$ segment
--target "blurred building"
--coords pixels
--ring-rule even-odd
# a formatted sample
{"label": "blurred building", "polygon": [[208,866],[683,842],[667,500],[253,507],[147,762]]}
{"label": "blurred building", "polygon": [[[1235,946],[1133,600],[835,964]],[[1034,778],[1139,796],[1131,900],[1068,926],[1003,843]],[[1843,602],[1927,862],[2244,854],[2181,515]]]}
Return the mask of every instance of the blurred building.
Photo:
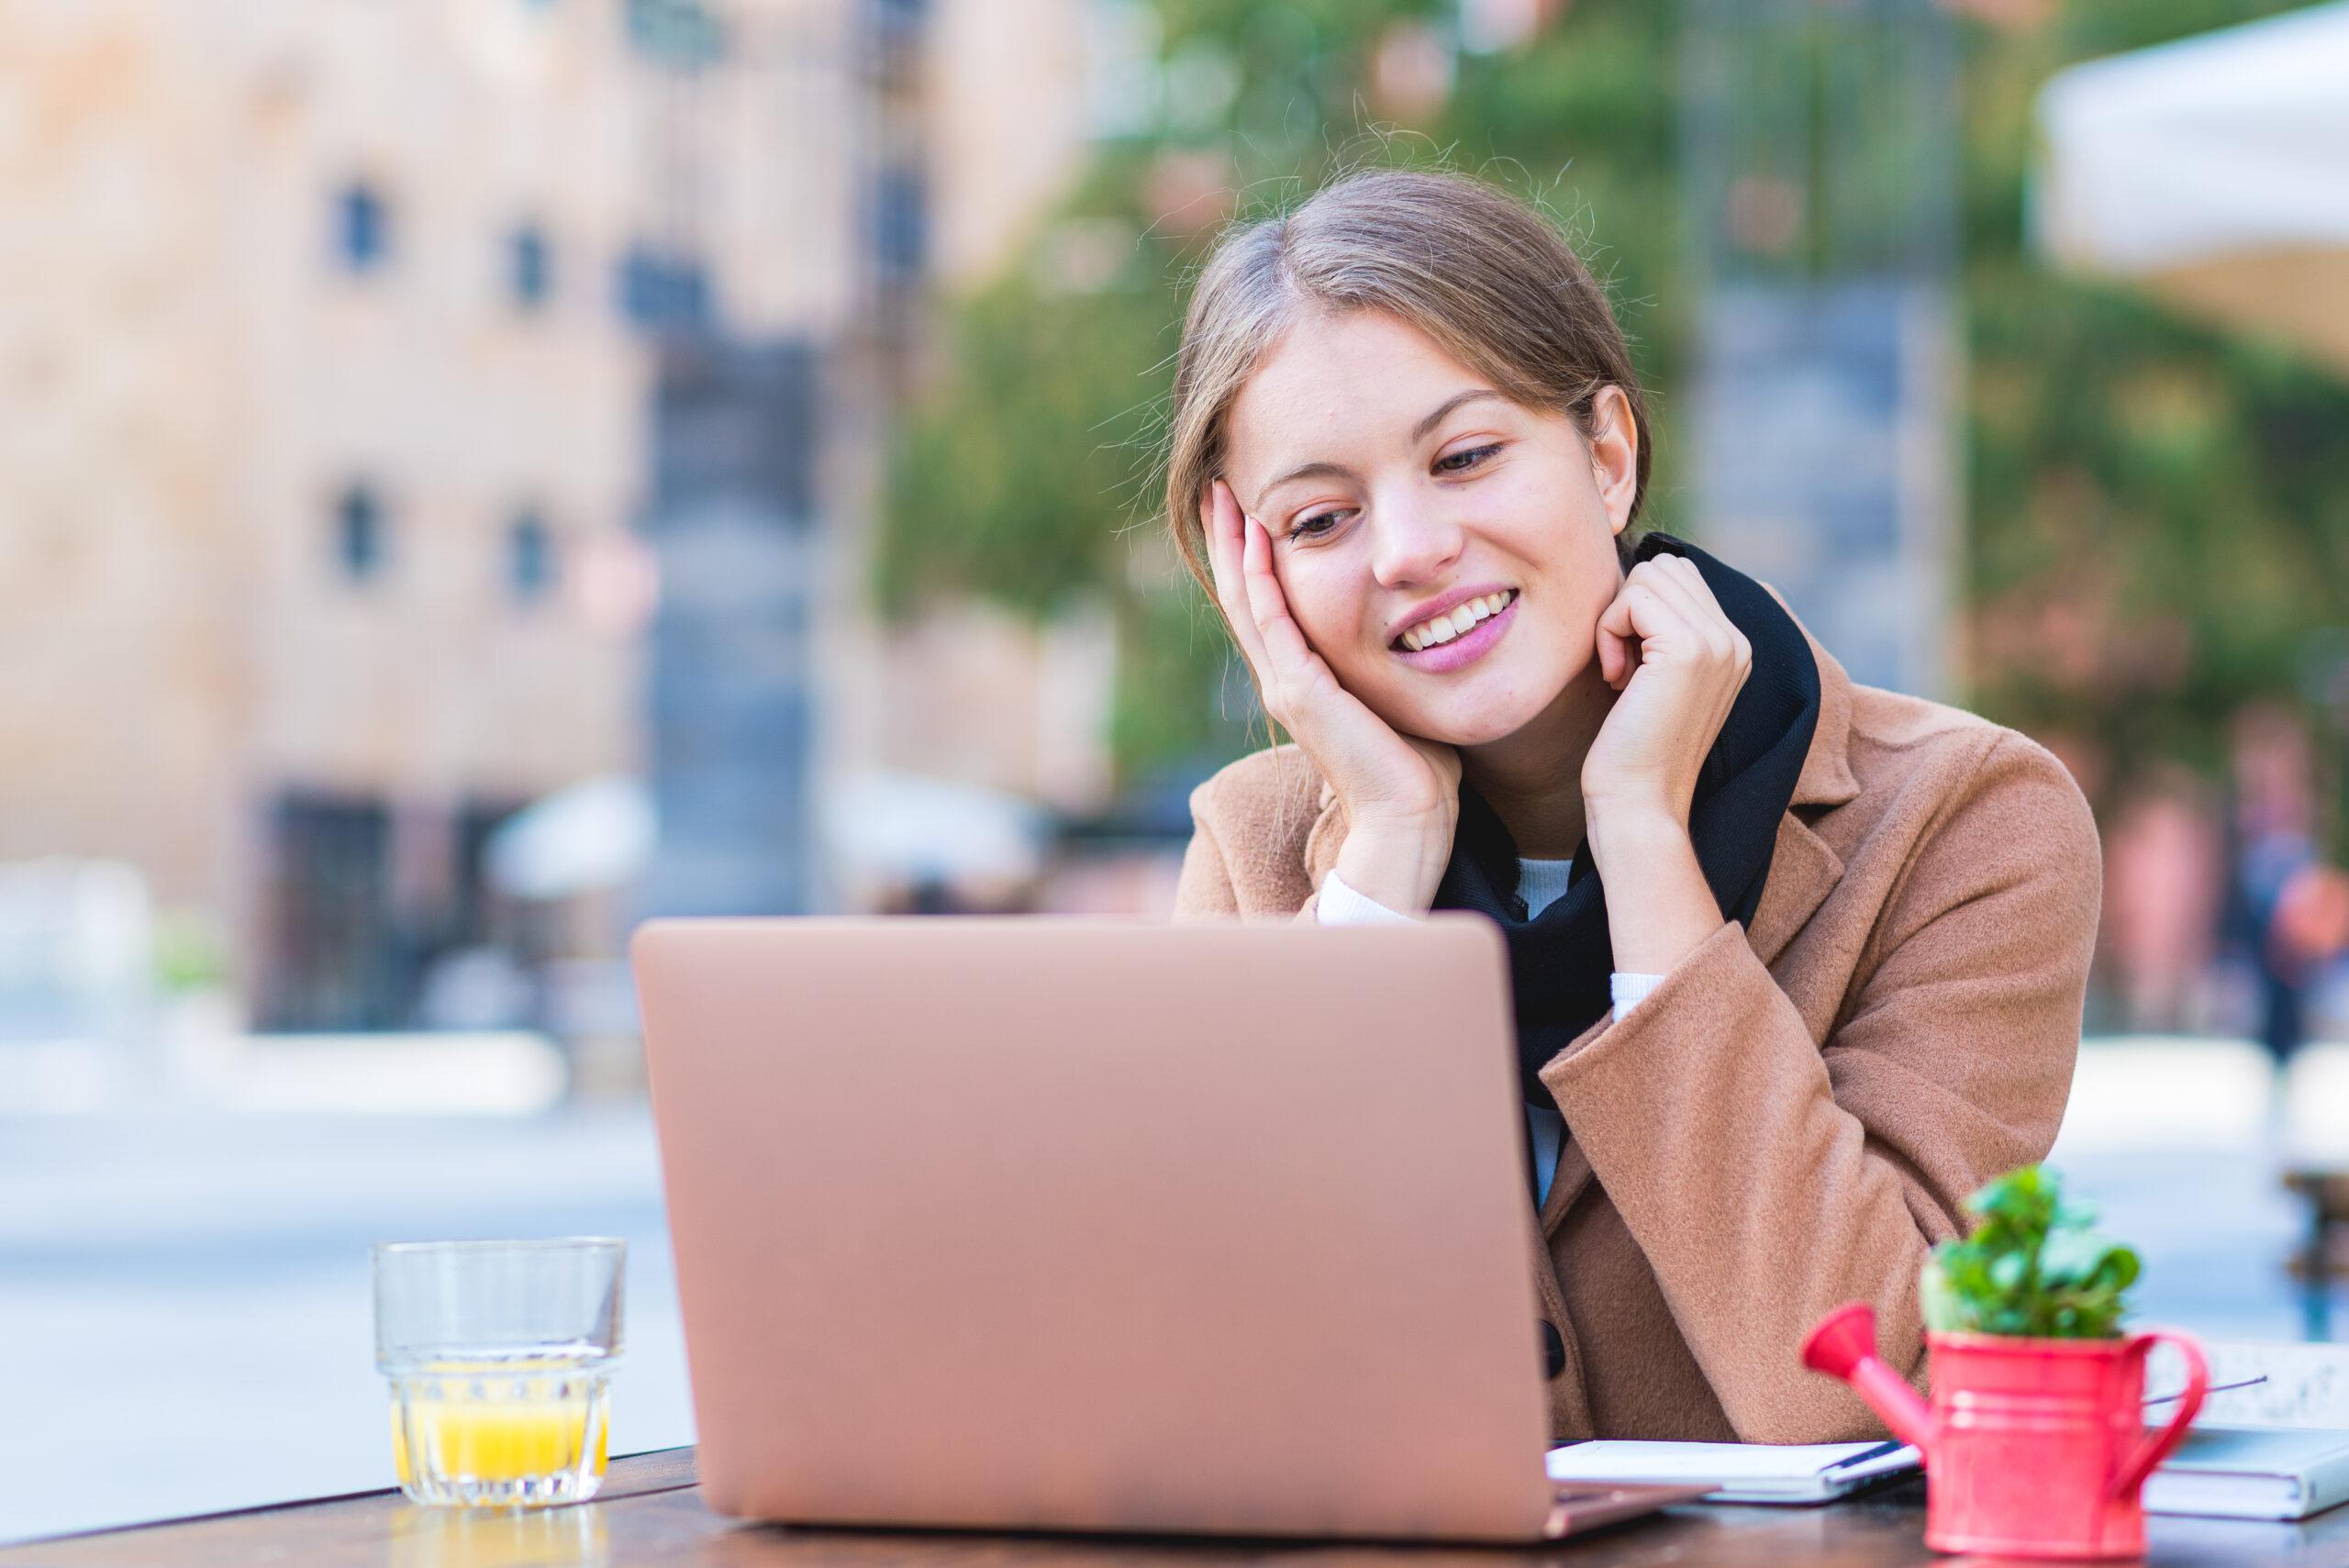
{"label": "blurred building", "polygon": [[1117,29],[1125,8],[1094,0],[931,0],[926,90],[931,130],[933,276],[947,290],[967,289],[989,281],[1015,261],[1048,214],[1083,172],[1094,149],[1091,105],[1105,49],[1101,33]]}
{"label": "blurred building", "polygon": [[[887,64],[919,17],[906,0],[412,0],[401,5],[274,5],[263,0],[83,0],[0,11],[0,854],[119,856],[143,870],[162,906],[217,919],[269,1026],[340,1029],[403,1023],[431,960],[494,935],[561,951],[614,933],[493,930],[480,849],[493,824],[521,804],[584,777],[649,766],[680,806],[678,845],[734,829],[751,769],[808,776],[808,722],[774,720],[813,687],[806,620],[832,614],[841,566],[804,549],[821,515],[854,512],[863,465],[853,439],[821,464],[818,413],[853,433],[892,311],[919,263],[923,180],[903,135],[907,73]],[[801,615],[737,731],[695,751],[691,735],[647,733],[646,649],[684,684],[733,651],[745,613]],[[762,583],[709,582],[708,520],[749,525]]]}
{"label": "blurred building", "polygon": [[830,906],[835,876],[820,839],[819,797],[853,762],[856,735],[836,717],[836,694],[869,664],[863,537],[876,497],[889,414],[915,340],[930,239],[921,65],[927,8],[914,0],[738,0],[706,10],[723,27],[723,43],[672,83],[658,141],[665,254],[687,260],[695,284],[661,327],[643,532],[657,554],[662,593],[649,640],[648,761],[661,822],[659,852],[630,906],[635,914],[785,914]]}
{"label": "blurred building", "polygon": [[[859,626],[827,670],[826,757],[858,771],[831,774],[830,789],[852,794],[874,775],[957,781],[1078,815],[1099,810],[1112,791],[1108,728],[1117,630],[1105,608],[1081,608],[1043,628],[976,601],[936,605],[907,627]],[[1119,95],[1119,65],[1140,43],[1155,51],[1151,8],[1121,0],[929,0],[919,77],[929,241],[922,272],[928,305],[977,290],[1050,250],[1056,209],[1095,154],[1106,101]],[[850,907],[895,906],[921,893],[901,862],[855,854],[853,840],[832,867],[832,897]],[[902,370],[917,382],[925,369],[926,332],[913,331]],[[835,818],[859,809],[851,797],[833,802]],[[938,813],[941,831],[957,832],[953,813]],[[875,792],[890,799],[918,800],[917,792]]]}
{"label": "blurred building", "polygon": [[1957,39],[1941,0],[1866,0],[1823,9],[1807,0],[1695,0],[1683,36],[1684,212],[1699,299],[1690,424],[1698,535],[1775,587],[1858,681],[1931,696],[1949,696],[1955,665],[1952,642],[1962,514],[1957,451],[1963,369],[1955,296]]}

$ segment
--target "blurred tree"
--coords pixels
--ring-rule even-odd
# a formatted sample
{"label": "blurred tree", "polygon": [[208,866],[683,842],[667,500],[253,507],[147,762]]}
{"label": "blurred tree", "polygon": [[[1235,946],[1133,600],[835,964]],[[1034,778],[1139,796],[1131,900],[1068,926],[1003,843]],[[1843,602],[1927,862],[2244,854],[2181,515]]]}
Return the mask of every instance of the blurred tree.
{"label": "blurred tree", "polygon": [[[1653,397],[1659,449],[1648,517],[1659,527],[1686,527],[1671,450],[1688,311],[1678,205],[1676,8],[1645,0],[1578,0],[1530,37],[1467,50],[1453,0],[1159,0],[1155,83],[1019,264],[975,297],[945,304],[933,373],[896,445],[874,585],[885,612],[903,615],[934,594],[976,593],[1039,617],[1081,595],[1108,597],[1122,630],[1113,742],[1124,779],[1223,759],[1243,746],[1240,694],[1213,612],[1180,575],[1157,518],[1155,450],[1187,278],[1224,220],[1268,211],[1359,163],[1438,163],[1495,179],[1552,210],[1609,287]],[[2119,290],[2054,275],[2026,250],[2021,220],[2034,93],[2064,64],[2289,8],[2282,0],[1948,0],[1969,14],[1963,79],[1964,288],[1970,353],[1967,584],[1971,699],[1996,717],[2070,740],[2092,787],[2164,752],[2215,766],[2224,718],[2252,695],[2289,693],[2314,635],[2349,597],[2349,389],[2273,347],[2217,337]]]}
{"label": "blurred tree", "polygon": [[1992,715],[2039,733],[2076,740],[2094,793],[2110,798],[2155,756],[2181,756],[2216,775],[2228,717],[2255,696],[2294,697],[2324,631],[2349,602],[2349,387],[2280,348],[2195,328],[2124,289],[2052,274],[2028,250],[2022,228],[2036,91],[2063,66],[2295,8],[2285,0],[2076,0],[2019,25],[1975,31],[1962,81],[1965,122],[1965,294],[1970,345],[1968,597],[1973,607],[1970,666],[1976,700]]}

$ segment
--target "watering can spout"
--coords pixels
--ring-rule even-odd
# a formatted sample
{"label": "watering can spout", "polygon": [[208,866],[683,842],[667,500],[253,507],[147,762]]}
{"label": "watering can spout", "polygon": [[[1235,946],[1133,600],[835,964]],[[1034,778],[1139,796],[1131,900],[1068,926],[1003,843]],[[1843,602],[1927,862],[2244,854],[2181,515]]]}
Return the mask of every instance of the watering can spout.
{"label": "watering can spout", "polygon": [[1876,1354],[1874,1310],[1867,1302],[1851,1302],[1838,1308],[1816,1326],[1802,1346],[1801,1356],[1805,1366],[1849,1383],[1901,1441],[1917,1446],[1931,1467],[1935,1427],[1927,1406],[1904,1377]]}

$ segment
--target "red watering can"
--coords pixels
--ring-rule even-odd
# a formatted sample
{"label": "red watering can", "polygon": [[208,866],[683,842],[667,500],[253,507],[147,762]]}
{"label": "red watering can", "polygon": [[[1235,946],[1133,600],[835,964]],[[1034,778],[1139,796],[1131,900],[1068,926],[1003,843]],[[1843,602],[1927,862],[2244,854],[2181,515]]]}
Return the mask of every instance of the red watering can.
{"label": "red watering can", "polygon": [[[2207,1363],[2193,1340],[2166,1330],[2142,1332],[2123,1339],[2068,1340],[1931,1332],[1931,1404],[1920,1399],[1902,1374],[1876,1354],[1873,1307],[1863,1301],[1837,1308],[1813,1329],[1801,1350],[1805,1365],[1849,1383],[1898,1436],[1922,1452],[1929,1484],[1925,1543],[1937,1551],[2065,1559],[2126,1558],[2143,1555],[2146,1542],[2140,1491],[2145,1477],[2183,1439],[2208,1389]],[[2145,1355],[2165,1339],[2183,1351],[2188,1381],[2166,1426],[2149,1434],[2142,1423]]]}

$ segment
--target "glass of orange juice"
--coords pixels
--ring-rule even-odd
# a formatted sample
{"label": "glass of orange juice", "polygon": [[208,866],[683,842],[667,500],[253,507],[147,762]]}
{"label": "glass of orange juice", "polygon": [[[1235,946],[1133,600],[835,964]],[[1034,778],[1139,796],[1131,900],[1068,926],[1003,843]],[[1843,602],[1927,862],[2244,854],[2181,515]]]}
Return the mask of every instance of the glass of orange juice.
{"label": "glass of orange juice", "polygon": [[390,1382],[395,1467],[402,1491],[417,1503],[474,1507],[529,1507],[580,1501],[595,1495],[606,1472],[609,1376],[623,1350],[622,1300],[625,1241],[607,1237],[541,1240],[377,1243],[373,1251],[377,1363]]}

